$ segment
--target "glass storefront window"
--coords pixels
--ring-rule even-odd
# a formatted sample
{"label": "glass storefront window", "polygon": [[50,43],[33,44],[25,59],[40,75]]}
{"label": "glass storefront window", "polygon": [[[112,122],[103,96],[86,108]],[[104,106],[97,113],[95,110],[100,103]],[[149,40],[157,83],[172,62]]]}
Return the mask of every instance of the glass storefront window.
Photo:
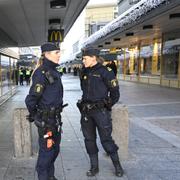
{"label": "glass storefront window", "polygon": [[150,46],[143,46],[142,48],[141,46],[140,55],[140,65],[141,63],[140,68],[140,73],[143,75],[149,75],[151,74],[152,64],[152,57],[151,59],[152,55],[152,51]]}
{"label": "glass storefront window", "polygon": [[140,53],[140,74],[143,75],[160,75],[160,64],[161,48],[161,43],[157,42],[160,40],[157,40],[152,43],[148,45],[141,46]]}
{"label": "glass storefront window", "polygon": [[136,74],[137,76],[138,72],[138,51],[137,47],[132,47],[130,48],[126,48],[125,51],[125,55],[124,53],[125,58],[126,72],[124,72],[128,75],[132,74]]}
{"label": "glass storefront window", "polygon": [[10,58],[6,56],[1,55],[1,78],[3,90],[3,94],[7,92],[9,88],[8,86],[10,85],[10,78],[11,80],[10,74],[11,76],[10,71]]}
{"label": "glass storefront window", "polygon": [[177,37],[172,40],[166,40],[164,41],[163,52],[163,67],[162,76],[165,78],[170,78],[177,79],[178,77],[178,72],[179,60],[180,44],[180,33],[178,34],[173,34],[176,35],[176,36]]}
{"label": "glass storefront window", "polygon": [[119,74],[122,74],[120,75],[124,74],[124,70],[125,72],[124,67],[124,62],[125,64],[124,58],[124,54],[123,53],[119,55],[117,55],[117,59],[119,62]]}
{"label": "glass storefront window", "polygon": [[[14,75],[13,71],[16,69],[17,65],[17,60],[13,53],[11,53],[11,51],[5,48],[3,51],[4,54],[0,54],[0,99],[2,95],[3,96],[6,97],[6,93],[8,95],[14,92],[15,88],[15,84],[16,86],[17,84],[14,80]],[[12,57],[13,55],[14,57],[14,58]]]}
{"label": "glass storefront window", "polygon": [[127,48],[125,49],[124,50],[124,67],[125,65],[124,69],[124,73],[128,75],[130,75],[130,56]]}
{"label": "glass storefront window", "polygon": [[17,60],[12,58],[11,59],[10,63],[11,61],[11,80],[12,84],[14,84],[15,86],[16,82],[16,78],[18,81],[18,78],[16,66]]}

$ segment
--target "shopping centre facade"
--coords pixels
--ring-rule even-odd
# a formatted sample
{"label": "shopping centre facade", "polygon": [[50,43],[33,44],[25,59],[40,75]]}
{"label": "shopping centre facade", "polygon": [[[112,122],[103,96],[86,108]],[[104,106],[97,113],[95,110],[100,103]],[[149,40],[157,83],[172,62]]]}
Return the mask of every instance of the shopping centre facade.
{"label": "shopping centre facade", "polygon": [[[121,12],[118,18],[117,18],[108,24],[103,28],[88,38],[84,44],[85,46],[92,45],[101,49],[110,49],[109,53],[116,53],[117,57],[116,62],[118,66],[118,77],[123,80],[160,85],[170,87],[180,88],[180,0],[158,0],[134,1],[135,5],[132,7],[132,1],[126,0],[119,2],[119,12]],[[122,3],[127,3],[131,3],[128,9],[124,13],[120,10]]]}

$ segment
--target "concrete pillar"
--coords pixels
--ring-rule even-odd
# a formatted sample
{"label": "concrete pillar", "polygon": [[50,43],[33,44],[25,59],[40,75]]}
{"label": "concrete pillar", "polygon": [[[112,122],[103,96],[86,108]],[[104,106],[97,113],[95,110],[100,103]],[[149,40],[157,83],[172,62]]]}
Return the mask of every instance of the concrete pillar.
{"label": "concrete pillar", "polygon": [[179,51],[178,64],[178,86],[180,89],[180,49]]}
{"label": "concrete pillar", "polygon": [[126,106],[121,104],[117,104],[113,106],[112,111],[112,121],[113,127],[112,136],[115,141],[115,142],[119,147],[119,151],[118,151],[120,159],[124,160],[128,158],[128,150],[129,132],[129,123],[128,114],[128,110]]}
{"label": "concrete pillar", "polygon": [[140,56],[141,50],[141,42],[139,42],[138,45],[138,55],[137,59],[138,65],[138,70],[137,75],[138,73],[137,81],[140,82],[141,70],[141,54]]}
{"label": "concrete pillar", "polygon": [[162,87],[162,81],[164,77],[164,64],[163,55],[164,57],[163,52],[165,40],[164,39],[164,34],[162,34],[161,43],[161,49],[160,53],[161,51],[160,58],[160,84]]}
{"label": "concrete pillar", "polygon": [[26,116],[28,113],[27,109],[25,108],[18,108],[14,110],[13,118],[14,126],[14,153],[15,157],[19,158],[20,157],[30,157],[32,154],[32,143],[31,128],[31,124],[26,120]]}

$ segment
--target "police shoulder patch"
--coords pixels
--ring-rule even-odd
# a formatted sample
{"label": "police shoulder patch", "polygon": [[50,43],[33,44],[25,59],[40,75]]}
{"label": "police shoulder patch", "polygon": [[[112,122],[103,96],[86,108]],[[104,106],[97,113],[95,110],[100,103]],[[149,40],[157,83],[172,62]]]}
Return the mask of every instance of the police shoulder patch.
{"label": "police shoulder patch", "polygon": [[107,67],[108,72],[109,71],[111,71],[113,70],[109,67]]}
{"label": "police shoulder patch", "polygon": [[42,87],[44,86],[40,84],[36,84],[34,90],[35,93],[40,94],[42,93],[44,87]]}
{"label": "police shoulder patch", "polygon": [[114,87],[118,86],[118,82],[117,79],[113,79],[112,81],[111,79],[111,86]]}

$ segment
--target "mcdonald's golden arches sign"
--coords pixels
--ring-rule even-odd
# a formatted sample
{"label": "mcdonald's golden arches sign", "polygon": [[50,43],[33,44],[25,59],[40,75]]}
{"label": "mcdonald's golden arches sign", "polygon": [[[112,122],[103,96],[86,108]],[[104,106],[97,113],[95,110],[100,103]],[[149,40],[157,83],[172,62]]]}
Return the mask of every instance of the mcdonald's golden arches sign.
{"label": "mcdonald's golden arches sign", "polygon": [[48,41],[51,42],[62,42],[64,38],[64,30],[62,29],[56,30],[58,29],[50,29],[52,30],[48,30]]}

